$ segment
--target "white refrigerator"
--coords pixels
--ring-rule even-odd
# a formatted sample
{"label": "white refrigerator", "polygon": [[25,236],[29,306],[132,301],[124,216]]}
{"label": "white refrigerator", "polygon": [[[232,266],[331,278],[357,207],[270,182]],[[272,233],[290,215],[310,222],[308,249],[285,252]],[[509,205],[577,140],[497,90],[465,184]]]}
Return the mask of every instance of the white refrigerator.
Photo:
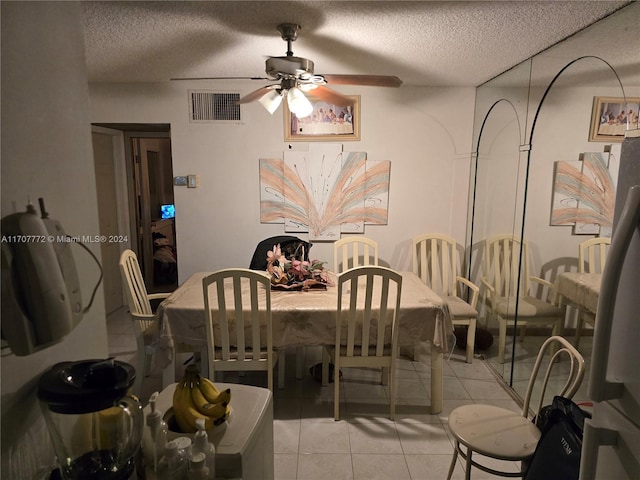
{"label": "white refrigerator", "polygon": [[595,325],[592,360],[589,381],[588,395],[594,403],[593,418],[585,423],[579,480],[640,480],[640,130],[628,133],[622,145],[612,240],[603,274]]}

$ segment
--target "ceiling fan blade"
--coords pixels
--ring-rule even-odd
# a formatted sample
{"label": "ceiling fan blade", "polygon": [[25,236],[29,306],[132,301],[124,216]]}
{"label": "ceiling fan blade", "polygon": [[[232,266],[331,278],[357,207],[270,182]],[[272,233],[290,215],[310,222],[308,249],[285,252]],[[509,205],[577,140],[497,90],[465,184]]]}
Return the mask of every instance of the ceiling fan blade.
{"label": "ceiling fan blade", "polygon": [[169,79],[172,81],[200,80],[271,80],[266,77],[177,77]]}
{"label": "ceiling fan blade", "polygon": [[354,103],[353,99],[338,93],[325,86],[320,85],[305,93],[310,97],[324,101],[337,106],[346,106],[351,105]]}
{"label": "ceiling fan blade", "polygon": [[370,75],[362,75],[356,74],[352,75],[338,74],[323,74],[323,76],[329,84],[342,85],[356,85],[367,86],[390,87],[400,87],[403,81],[396,76]]}
{"label": "ceiling fan blade", "polygon": [[277,83],[272,85],[264,86],[246,95],[239,100],[239,104],[249,103],[259,99],[266,94],[271,90],[279,86]]}

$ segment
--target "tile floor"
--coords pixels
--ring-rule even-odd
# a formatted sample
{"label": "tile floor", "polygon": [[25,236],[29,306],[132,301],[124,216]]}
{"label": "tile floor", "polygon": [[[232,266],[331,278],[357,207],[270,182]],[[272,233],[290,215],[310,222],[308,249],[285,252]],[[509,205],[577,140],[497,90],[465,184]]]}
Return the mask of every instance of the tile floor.
{"label": "tile floor", "polygon": [[[430,415],[430,360],[429,345],[417,347],[413,360],[404,357],[397,363],[398,389],[396,422],[389,421],[388,388],[379,384],[379,371],[361,368],[344,369],[340,389],[340,410],[342,421],[333,420],[333,384],[325,388],[309,374],[309,367],[320,361],[321,353],[319,347],[306,347],[305,352],[305,376],[299,380],[295,378],[295,358],[293,350],[287,355],[285,389],[274,392],[275,480],[388,480],[440,480],[446,478],[453,450],[452,442],[447,425],[448,413],[457,406],[472,403],[488,403],[502,406],[519,412],[521,408],[478,354],[471,365],[464,362],[464,350],[456,348],[444,363],[444,408],[440,414]],[[126,308],[108,317],[110,353],[121,360],[131,362],[135,351],[135,341]],[[142,400],[144,404],[152,392],[161,389],[161,373],[154,370],[143,382]],[[258,373],[238,377],[228,373],[223,380],[266,386],[266,375]],[[475,480],[499,478],[474,469],[473,476]],[[458,464],[453,479],[464,479],[462,464]],[[515,463],[507,466],[518,469]]]}

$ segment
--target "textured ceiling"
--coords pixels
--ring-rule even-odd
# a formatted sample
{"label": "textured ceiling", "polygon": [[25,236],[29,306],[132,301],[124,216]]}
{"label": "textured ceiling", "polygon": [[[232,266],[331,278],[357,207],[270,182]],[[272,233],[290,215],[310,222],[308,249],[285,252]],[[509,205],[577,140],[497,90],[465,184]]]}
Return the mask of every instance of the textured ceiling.
{"label": "textured ceiling", "polygon": [[[526,59],[626,5],[630,1],[518,1],[366,1],[303,1],[293,2],[271,1],[235,1],[83,2],[87,61],[90,82],[154,82],[187,77],[249,77],[264,76],[264,62],[267,56],[280,56],[286,53],[286,45],[275,28],[282,22],[298,23],[303,27],[293,47],[294,54],[314,60],[316,73],[397,75],[408,85],[445,86],[477,86]],[[622,36],[637,46],[638,28]]]}

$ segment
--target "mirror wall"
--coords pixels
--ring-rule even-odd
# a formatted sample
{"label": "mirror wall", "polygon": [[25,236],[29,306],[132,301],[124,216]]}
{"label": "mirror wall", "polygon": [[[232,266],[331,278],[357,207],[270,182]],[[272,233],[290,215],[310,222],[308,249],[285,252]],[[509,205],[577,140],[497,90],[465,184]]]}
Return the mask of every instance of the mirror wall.
{"label": "mirror wall", "polygon": [[[504,75],[478,89],[476,100],[476,116],[474,120],[474,134],[476,139],[474,182],[472,188],[472,199],[470,225],[470,267],[469,278],[482,289],[479,304],[480,323],[497,335],[498,325],[494,319],[490,319],[488,310],[489,292],[481,282],[487,271],[485,248],[487,238],[500,234],[518,235],[522,228],[527,151],[521,151],[521,145],[525,144],[528,101],[527,97],[531,71],[531,60],[517,66]],[[511,358],[508,354],[506,362],[492,364],[507,379]],[[497,360],[496,337],[494,347],[484,354],[491,360]]]}
{"label": "mirror wall", "polygon": [[[640,12],[639,4],[630,4],[612,15],[557,45],[533,57],[478,88],[474,127],[475,158],[470,197],[468,238],[470,279],[481,287],[480,323],[494,333],[494,343],[483,355],[519,396],[523,397],[534,360],[540,345],[551,333],[550,327],[527,325],[524,337],[515,337],[511,328],[507,332],[504,363],[498,359],[498,324],[487,308],[487,288],[482,286],[482,277],[487,275],[485,241],[495,235],[508,234],[528,241],[528,256],[519,247],[514,258],[518,274],[523,277],[527,260],[530,274],[554,283],[561,272],[577,270],[578,244],[587,239],[611,234],[600,218],[583,218],[578,222],[552,217],[552,212],[571,201],[554,187],[557,162],[581,169],[585,153],[593,152],[603,154],[611,184],[598,186],[608,203],[614,193],[620,147],[620,142],[589,140],[594,97],[621,98],[640,97],[640,55],[633,37]],[[576,321],[574,309],[569,308],[563,324],[565,337],[574,342]],[[516,326],[523,306],[517,299],[521,292],[516,288],[509,294],[508,309],[514,309]],[[579,349],[589,364],[592,330],[588,329],[581,340]],[[533,290],[534,295],[545,299],[548,292]],[[586,395],[586,380],[582,388]]]}

